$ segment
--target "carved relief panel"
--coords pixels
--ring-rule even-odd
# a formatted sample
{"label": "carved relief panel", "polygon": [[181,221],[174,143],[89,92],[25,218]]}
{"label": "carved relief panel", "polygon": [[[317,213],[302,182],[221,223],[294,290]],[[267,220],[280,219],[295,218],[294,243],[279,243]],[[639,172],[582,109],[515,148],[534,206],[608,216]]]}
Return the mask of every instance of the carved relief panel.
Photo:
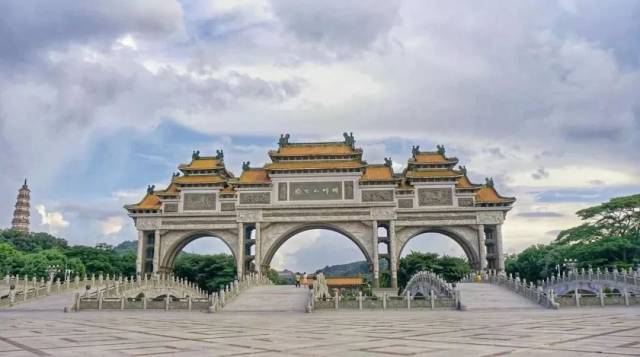
{"label": "carved relief panel", "polygon": [[448,188],[419,188],[418,191],[418,202],[420,206],[450,206],[453,204],[452,195],[452,190]]}
{"label": "carved relief panel", "polygon": [[393,201],[393,190],[362,190],[362,202],[373,202],[380,201],[384,202]]}
{"label": "carved relief panel", "polygon": [[461,207],[473,207],[474,205],[474,203],[473,198],[459,198],[458,201],[458,206]]}
{"label": "carved relief panel", "polygon": [[176,203],[165,203],[164,206],[164,212],[167,213],[178,212],[178,204]]}
{"label": "carved relief panel", "polygon": [[216,210],[216,193],[185,193],[184,196],[183,210],[187,211],[192,210]]}
{"label": "carved relief panel", "polygon": [[401,208],[413,208],[413,199],[408,199],[404,198],[406,199],[399,199],[398,202],[398,207]]}

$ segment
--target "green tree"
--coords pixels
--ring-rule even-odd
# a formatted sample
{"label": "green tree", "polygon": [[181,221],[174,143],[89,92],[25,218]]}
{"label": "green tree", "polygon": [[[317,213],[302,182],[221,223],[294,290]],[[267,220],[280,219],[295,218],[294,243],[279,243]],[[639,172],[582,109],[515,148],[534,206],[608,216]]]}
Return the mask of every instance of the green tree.
{"label": "green tree", "polygon": [[398,274],[398,284],[400,288],[403,288],[414,274],[421,271],[432,271],[442,277],[449,282],[457,282],[470,272],[470,268],[466,260],[459,258],[446,256],[440,257],[435,253],[424,253],[412,251],[411,253],[400,259]]}
{"label": "green tree", "polygon": [[8,243],[0,243],[0,275],[4,276],[8,274],[12,275],[19,274],[21,269],[25,262],[24,254],[16,249],[14,246]]}
{"label": "green tree", "polygon": [[228,254],[202,255],[193,254],[181,252],[176,260],[174,270],[175,275],[185,278],[190,281],[197,283],[199,287],[209,292],[217,291],[221,288],[235,280],[236,275],[235,260],[233,256]]}

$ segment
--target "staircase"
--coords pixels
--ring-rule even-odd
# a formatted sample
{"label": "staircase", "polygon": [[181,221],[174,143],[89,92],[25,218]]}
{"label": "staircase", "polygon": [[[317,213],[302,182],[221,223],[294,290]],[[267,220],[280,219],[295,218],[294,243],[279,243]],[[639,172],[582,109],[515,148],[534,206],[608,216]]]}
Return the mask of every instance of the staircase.
{"label": "staircase", "polygon": [[251,288],[245,291],[232,301],[223,307],[222,312],[232,312],[236,313],[241,312],[304,312],[309,294],[309,289],[306,287],[297,288],[292,285],[269,285]]}
{"label": "staircase", "polygon": [[508,309],[543,309],[543,307],[528,299],[504,287],[498,285],[487,283],[460,283],[456,285],[461,295],[461,302],[465,310],[485,310]]}

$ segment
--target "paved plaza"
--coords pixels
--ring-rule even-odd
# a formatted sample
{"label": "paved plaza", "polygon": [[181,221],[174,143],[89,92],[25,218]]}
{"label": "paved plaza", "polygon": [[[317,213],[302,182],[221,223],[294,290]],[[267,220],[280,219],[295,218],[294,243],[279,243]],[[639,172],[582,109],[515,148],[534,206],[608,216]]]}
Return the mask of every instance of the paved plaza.
{"label": "paved plaza", "polygon": [[[613,307],[554,310],[532,309],[457,311],[390,311],[348,312],[320,311],[310,314],[294,311],[266,312],[243,309],[242,299],[234,309],[213,314],[195,312],[127,311],[64,313],[60,309],[35,311],[19,310],[0,310],[0,356],[148,356],[161,355],[200,356],[204,355],[231,356],[253,355],[266,356],[494,356],[508,355],[525,356],[546,355],[551,356],[640,355],[640,308]],[[272,300],[278,296],[269,296],[262,301]]]}

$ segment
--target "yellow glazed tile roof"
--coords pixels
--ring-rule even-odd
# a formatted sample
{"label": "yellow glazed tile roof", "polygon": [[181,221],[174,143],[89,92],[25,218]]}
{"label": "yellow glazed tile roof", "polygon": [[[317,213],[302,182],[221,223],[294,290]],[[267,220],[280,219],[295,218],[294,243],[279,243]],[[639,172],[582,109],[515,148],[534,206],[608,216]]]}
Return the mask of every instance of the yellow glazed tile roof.
{"label": "yellow glazed tile roof", "polygon": [[335,155],[345,155],[357,153],[352,147],[346,144],[318,145],[308,144],[310,145],[287,145],[282,147],[278,150],[272,152],[273,155],[280,156],[300,156]]}
{"label": "yellow glazed tile roof", "polygon": [[174,196],[179,194],[179,191],[177,186],[173,180],[170,185],[164,190],[158,191],[155,192],[156,195],[161,196]]}
{"label": "yellow glazed tile roof", "polygon": [[501,197],[494,188],[488,186],[484,186],[475,194],[475,199],[477,203],[501,203],[512,202],[515,200],[511,198]]}
{"label": "yellow glazed tile roof", "polygon": [[129,206],[126,208],[133,209],[160,209],[161,205],[160,199],[156,195],[152,194],[147,194],[139,203]]}
{"label": "yellow glazed tile roof", "polygon": [[387,166],[367,166],[361,180],[364,181],[379,181],[394,180],[393,173],[391,168]]}
{"label": "yellow glazed tile roof", "polygon": [[175,183],[180,184],[215,184],[225,182],[225,179],[217,175],[190,175],[186,176],[177,177],[174,181]]}
{"label": "yellow glazed tile roof", "polygon": [[360,168],[364,165],[359,161],[352,160],[346,161],[341,161],[337,160],[335,161],[302,161],[280,162],[270,163],[265,166],[267,170],[289,170],[312,169],[351,169]]}
{"label": "yellow glazed tile roof", "polygon": [[479,185],[475,185],[470,182],[466,175],[463,175],[458,181],[456,184],[456,188],[462,188],[460,189],[470,188],[474,188],[478,186]]}
{"label": "yellow glazed tile roof", "polygon": [[423,152],[416,155],[414,162],[419,163],[443,164],[450,163],[456,160],[447,159],[444,155],[436,152]]}
{"label": "yellow glazed tile roof", "polygon": [[248,169],[243,171],[239,179],[239,183],[263,183],[270,182],[270,178],[269,178],[265,169]]}
{"label": "yellow glazed tile roof", "polygon": [[182,164],[178,167],[182,170],[210,170],[222,167],[222,166],[219,160],[214,158],[202,158],[193,160],[188,164]]}
{"label": "yellow glazed tile roof", "polygon": [[433,169],[431,170],[411,170],[406,172],[406,177],[411,178],[444,178],[449,177],[454,178],[462,175],[452,170],[438,169]]}

